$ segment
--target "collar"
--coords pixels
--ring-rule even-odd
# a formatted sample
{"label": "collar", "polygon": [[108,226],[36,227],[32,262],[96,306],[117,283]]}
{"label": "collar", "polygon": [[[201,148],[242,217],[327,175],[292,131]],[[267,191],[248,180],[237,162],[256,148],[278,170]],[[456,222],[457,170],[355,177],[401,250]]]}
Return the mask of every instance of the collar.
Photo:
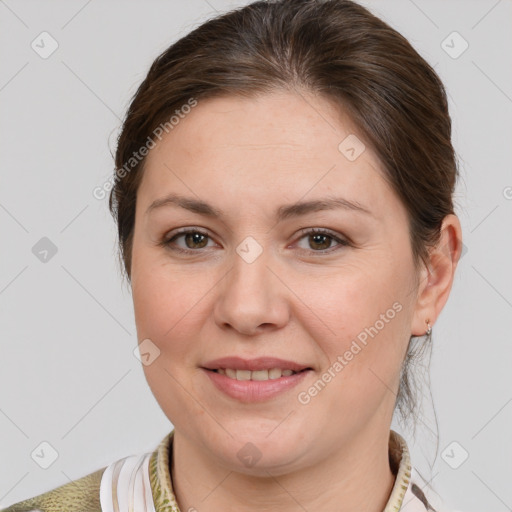
{"label": "collar", "polygon": [[[173,490],[169,463],[172,455],[173,430],[165,436],[151,456],[149,462],[149,475],[156,512],[180,512]],[[383,512],[399,512],[411,480],[411,466],[409,450],[405,439],[395,431],[390,430],[389,443],[389,457],[391,469],[396,476],[395,483]]]}

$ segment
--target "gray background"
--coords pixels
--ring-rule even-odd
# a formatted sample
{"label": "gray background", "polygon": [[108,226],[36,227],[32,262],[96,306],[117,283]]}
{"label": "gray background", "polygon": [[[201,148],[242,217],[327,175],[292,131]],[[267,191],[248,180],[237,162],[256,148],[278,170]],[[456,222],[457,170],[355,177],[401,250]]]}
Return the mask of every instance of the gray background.
{"label": "gray background", "polygon": [[[115,253],[115,227],[104,200],[96,200],[91,193],[112,175],[115,140],[128,102],[155,57],[171,43],[214,14],[248,2],[229,3],[221,0],[165,1],[26,1],[0,0],[0,84],[1,226],[0,303],[1,341],[0,378],[0,508],[76,479],[127,455],[151,451],[171,427],[148,388],[139,360],[132,354],[137,345],[130,291],[121,281]],[[511,232],[512,202],[511,146],[512,136],[512,1],[424,0],[366,1],[361,2],[402,33],[435,68],[448,88],[454,131],[453,140],[460,159],[461,178],[455,200],[467,250],[460,263],[450,299],[434,328],[431,386],[439,430],[439,450],[436,457],[435,422],[427,387],[424,414],[418,428],[416,442],[408,435],[413,462],[450,506],[467,512],[512,510],[512,405],[510,327],[512,312]],[[30,45],[46,30],[60,46],[45,60]],[[456,30],[470,46],[457,59],[447,54],[442,44]],[[46,440],[59,457],[45,470],[30,455]],[[35,245],[45,236],[58,248],[44,263],[32,252]],[[463,48],[461,39],[448,39],[452,54]],[[46,458],[52,450],[42,445]]]}

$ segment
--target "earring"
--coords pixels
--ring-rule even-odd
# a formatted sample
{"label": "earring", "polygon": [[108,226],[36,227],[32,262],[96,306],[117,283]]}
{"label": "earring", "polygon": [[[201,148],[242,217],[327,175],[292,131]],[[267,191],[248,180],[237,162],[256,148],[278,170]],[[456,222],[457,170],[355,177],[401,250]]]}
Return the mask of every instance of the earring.
{"label": "earring", "polygon": [[432,332],[432,328],[429,322],[429,320],[426,320],[427,328],[425,335],[428,336],[430,336]]}

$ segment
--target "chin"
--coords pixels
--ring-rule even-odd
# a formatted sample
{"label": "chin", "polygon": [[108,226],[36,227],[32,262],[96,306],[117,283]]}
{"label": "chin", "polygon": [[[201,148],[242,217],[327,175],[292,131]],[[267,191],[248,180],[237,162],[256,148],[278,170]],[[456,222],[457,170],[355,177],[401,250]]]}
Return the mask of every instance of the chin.
{"label": "chin", "polygon": [[208,442],[212,444],[211,449],[219,459],[224,459],[224,463],[230,470],[252,475],[265,476],[290,472],[298,456],[298,449],[300,445],[300,433],[295,434],[286,428],[286,436],[283,437],[283,432],[278,433],[277,430],[269,435],[272,429],[263,429],[258,426],[249,426],[242,428],[238,424],[238,432],[231,430],[233,437],[223,436],[222,442],[216,444],[209,435]]}

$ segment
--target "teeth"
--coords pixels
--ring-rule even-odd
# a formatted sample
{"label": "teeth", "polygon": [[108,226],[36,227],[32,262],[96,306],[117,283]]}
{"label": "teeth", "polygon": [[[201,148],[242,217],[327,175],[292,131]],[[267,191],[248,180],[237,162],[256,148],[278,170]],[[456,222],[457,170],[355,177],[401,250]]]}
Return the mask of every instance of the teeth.
{"label": "teeth", "polygon": [[281,369],[277,368],[273,368],[268,371],[268,375],[269,379],[274,379],[279,378],[282,376],[282,372]]}
{"label": "teeth", "polygon": [[245,370],[236,370],[236,379],[240,381],[244,381],[251,380],[251,371]]}
{"label": "teeth", "polygon": [[220,368],[215,371],[230,378],[242,381],[252,380],[257,381],[262,381],[278,379],[283,376],[289,376],[298,372],[296,372],[288,369],[282,370],[278,368],[274,368],[267,370],[261,370],[255,371],[230,369],[228,368],[224,369]]}

